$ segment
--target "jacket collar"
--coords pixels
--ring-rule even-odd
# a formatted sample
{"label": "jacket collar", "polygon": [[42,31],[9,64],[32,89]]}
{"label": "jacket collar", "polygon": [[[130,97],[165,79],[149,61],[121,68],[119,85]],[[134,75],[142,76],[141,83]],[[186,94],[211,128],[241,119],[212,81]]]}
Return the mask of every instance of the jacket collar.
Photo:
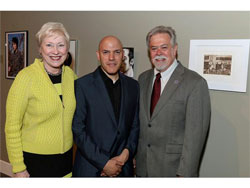
{"label": "jacket collar", "polygon": [[[157,104],[151,117],[151,119],[155,118],[156,116],[161,110],[169,101],[174,93],[181,83],[183,79],[184,69],[183,65],[179,62],[178,62],[179,63],[178,65],[171,76],[162,93]],[[150,84],[152,85],[149,85],[147,90],[148,94],[147,98],[148,104],[147,113],[150,120],[150,107],[151,99],[152,87],[153,71],[152,71],[150,75],[151,82]]]}

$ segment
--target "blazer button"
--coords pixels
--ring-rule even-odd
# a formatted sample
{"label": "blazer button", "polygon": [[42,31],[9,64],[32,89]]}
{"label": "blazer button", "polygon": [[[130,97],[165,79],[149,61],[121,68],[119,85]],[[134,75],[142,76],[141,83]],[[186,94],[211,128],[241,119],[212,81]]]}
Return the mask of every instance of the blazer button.
{"label": "blazer button", "polygon": [[117,134],[120,135],[120,131],[118,131]]}
{"label": "blazer button", "polygon": [[149,147],[152,145],[148,144],[148,148]]}
{"label": "blazer button", "polygon": [[151,127],[151,124],[148,124],[148,127]]}

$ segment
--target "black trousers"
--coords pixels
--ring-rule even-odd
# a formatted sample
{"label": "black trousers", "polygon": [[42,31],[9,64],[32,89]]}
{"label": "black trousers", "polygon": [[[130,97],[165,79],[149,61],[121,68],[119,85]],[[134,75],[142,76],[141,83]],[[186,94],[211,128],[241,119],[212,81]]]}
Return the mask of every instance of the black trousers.
{"label": "black trousers", "polygon": [[24,162],[30,175],[30,177],[62,177],[72,172],[72,164],[73,150],[71,147],[71,149],[63,154],[44,155],[31,153],[25,152],[23,152],[24,160]]}

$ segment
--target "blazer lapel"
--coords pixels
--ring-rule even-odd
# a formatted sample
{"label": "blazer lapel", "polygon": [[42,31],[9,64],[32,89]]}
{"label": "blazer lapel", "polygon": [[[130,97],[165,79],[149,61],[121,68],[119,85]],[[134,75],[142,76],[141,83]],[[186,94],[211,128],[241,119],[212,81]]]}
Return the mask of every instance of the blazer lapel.
{"label": "blazer lapel", "polygon": [[143,88],[144,94],[143,98],[145,102],[144,103],[145,110],[149,121],[150,117],[150,113],[151,99],[152,89],[152,85],[154,74],[153,68],[149,73],[149,75],[145,81],[145,88]]}
{"label": "blazer lapel", "polygon": [[176,68],[172,75],[171,76],[164,89],[155,108],[151,118],[153,119],[160,111],[163,107],[169,100],[174,93],[177,88],[178,88],[180,84],[183,79],[184,68],[183,67],[179,61],[179,65]]}
{"label": "blazer lapel", "polygon": [[126,80],[124,79],[124,75],[123,75],[119,73],[119,75],[121,83],[121,98],[120,107],[119,122],[118,126],[119,126],[124,122],[125,112],[127,110],[126,105],[127,105],[126,100],[128,96],[127,95],[127,91],[125,90],[129,88],[127,87],[126,86]]}
{"label": "blazer lapel", "polygon": [[115,120],[115,115],[113,109],[108,93],[99,71],[101,70],[97,69],[96,70],[94,73],[95,79],[93,84],[94,84],[97,90],[97,92],[101,99],[101,101],[106,107],[107,111],[111,118],[114,124],[117,125],[116,118]]}

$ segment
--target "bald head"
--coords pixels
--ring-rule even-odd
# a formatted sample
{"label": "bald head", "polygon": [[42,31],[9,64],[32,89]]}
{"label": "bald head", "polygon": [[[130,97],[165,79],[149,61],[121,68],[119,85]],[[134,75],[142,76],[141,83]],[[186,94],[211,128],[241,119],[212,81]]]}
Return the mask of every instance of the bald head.
{"label": "bald head", "polygon": [[118,79],[119,75],[118,73],[121,66],[122,61],[123,57],[123,53],[122,44],[120,40],[117,37],[113,36],[106,36],[101,40],[99,44],[99,48],[97,52],[96,53],[98,59],[101,65],[101,68],[104,70],[108,77],[115,81]]}
{"label": "bald head", "polygon": [[113,36],[109,35],[111,36],[105,36],[104,39],[103,37],[99,43],[98,50],[99,50],[101,49],[103,45],[111,44],[116,45],[121,47],[119,48],[122,48],[122,44],[121,42],[117,37]]}

